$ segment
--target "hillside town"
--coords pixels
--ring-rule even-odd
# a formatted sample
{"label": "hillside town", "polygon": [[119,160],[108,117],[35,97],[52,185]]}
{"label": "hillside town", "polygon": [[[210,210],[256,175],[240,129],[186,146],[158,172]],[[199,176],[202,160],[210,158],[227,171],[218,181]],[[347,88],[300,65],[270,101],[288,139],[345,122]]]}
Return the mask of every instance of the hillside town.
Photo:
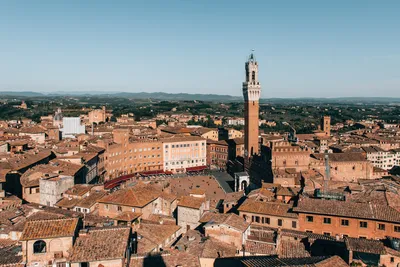
{"label": "hillside town", "polygon": [[[308,131],[299,132],[291,122],[265,118],[263,108],[259,103],[261,92],[256,57],[251,53],[246,63],[241,114],[234,116],[221,113],[202,113],[180,110],[178,103],[169,110],[139,119],[132,113],[115,115],[112,105],[72,110],[78,115],[71,116],[71,111],[60,106],[35,121],[30,118],[0,120],[0,267],[47,266],[61,267],[194,266],[204,267],[219,266],[377,266],[400,267],[400,123],[382,119],[378,116],[363,120],[351,119],[333,123],[334,117],[318,108],[318,124]],[[28,102],[23,101],[13,107],[19,110],[36,109]],[[278,131],[277,126],[284,124],[284,131]]]}

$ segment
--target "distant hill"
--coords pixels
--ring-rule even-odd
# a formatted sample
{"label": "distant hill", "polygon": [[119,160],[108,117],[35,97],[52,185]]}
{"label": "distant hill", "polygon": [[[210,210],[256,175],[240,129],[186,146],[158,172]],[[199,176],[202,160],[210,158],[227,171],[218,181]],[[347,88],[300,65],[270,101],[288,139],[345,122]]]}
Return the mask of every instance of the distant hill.
{"label": "distant hill", "polygon": [[24,92],[20,92],[2,91],[0,95],[7,96],[31,97],[56,96],[81,96],[112,97],[132,98],[141,99],[173,100],[186,101],[191,101],[195,100],[202,101],[239,101],[243,99],[242,97],[226,95],[208,94],[199,94],[177,93],[173,93],[153,92],[149,93],[145,92],[140,92],[136,93],[132,92],[116,92],[112,93],[97,91],[83,91],[79,92],[75,91],[69,92],[54,92],[48,93]]}
{"label": "distant hill", "polygon": [[[151,92],[152,93],[144,92],[116,92],[110,93],[102,91],[73,91],[67,92],[63,91],[47,93],[34,92],[30,91],[0,91],[0,96],[25,97],[47,97],[45,96],[54,97],[68,96],[85,97],[92,97],[108,98],[113,97],[120,98],[143,99],[150,99],[172,101],[195,101],[193,100],[204,101],[229,102],[243,101],[243,97],[241,96],[222,95],[214,94],[199,94],[177,93]],[[321,103],[330,103],[355,104],[360,103],[375,104],[385,104],[389,103],[400,104],[400,98],[382,97],[348,97],[326,98],[313,98],[264,98],[260,99],[260,103],[264,104],[271,103],[310,103],[314,104]]]}
{"label": "distant hill", "polygon": [[298,102],[307,103],[313,103],[315,104],[320,103],[349,104],[385,104],[396,103],[396,104],[400,103],[400,98],[380,97],[338,97],[334,98],[267,98],[260,99],[260,103],[286,103],[284,104],[293,103],[300,103]]}
{"label": "distant hill", "polygon": [[44,96],[44,94],[36,92],[28,91],[0,91],[0,95],[4,96],[8,96],[25,97],[37,97]]}
{"label": "distant hill", "polygon": [[206,94],[194,94],[180,93],[172,94],[160,92],[154,93],[145,93],[147,92],[135,93],[122,92],[120,93],[115,93],[110,96],[122,97],[137,98],[144,99],[149,98],[161,100],[184,100],[189,101],[193,100],[206,101],[237,101],[242,100],[242,97],[232,96],[228,95]]}

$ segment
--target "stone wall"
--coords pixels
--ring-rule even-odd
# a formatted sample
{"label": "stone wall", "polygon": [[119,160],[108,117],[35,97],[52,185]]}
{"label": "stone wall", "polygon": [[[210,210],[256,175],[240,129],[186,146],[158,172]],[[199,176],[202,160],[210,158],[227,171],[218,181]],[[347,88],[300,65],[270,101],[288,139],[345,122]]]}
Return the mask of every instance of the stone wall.
{"label": "stone wall", "polygon": [[197,228],[200,224],[199,221],[201,217],[201,210],[199,209],[195,209],[186,207],[178,206],[178,224],[181,228],[181,229],[184,234],[189,229],[193,229]]}
{"label": "stone wall", "polygon": [[59,177],[50,179],[46,180],[47,179],[42,179],[39,181],[40,195],[40,204],[50,206],[52,207],[58,201],[62,198],[62,194],[68,189],[74,186],[74,177],[70,176],[61,176]]}

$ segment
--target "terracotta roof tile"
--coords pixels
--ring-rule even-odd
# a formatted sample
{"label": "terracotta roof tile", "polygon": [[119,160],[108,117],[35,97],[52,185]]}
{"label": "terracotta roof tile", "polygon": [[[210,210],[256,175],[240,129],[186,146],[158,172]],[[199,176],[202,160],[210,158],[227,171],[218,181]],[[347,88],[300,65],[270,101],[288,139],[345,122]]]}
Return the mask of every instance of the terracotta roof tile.
{"label": "terracotta roof tile", "polygon": [[[351,153],[328,153],[329,161],[339,161],[337,162],[344,161],[367,161],[366,156],[362,153],[353,153],[349,152]],[[321,154],[317,153],[319,154],[313,154],[312,156],[317,159],[322,160],[324,160],[325,154]]]}
{"label": "terracotta roof tile", "polygon": [[[279,258],[276,256],[248,256],[246,257],[225,258],[217,259],[216,264],[223,266],[234,266],[257,267],[261,266],[276,267],[313,267],[322,266],[318,264],[329,258],[327,257],[321,256],[298,258]],[[333,266],[337,267],[334,265],[329,265]]]}
{"label": "terracotta roof tile", "polygon": [[82,165],[78,165],[63,161],[56,160],[52,160],[49,164],[43,164],[32,167],[21,176],[21,182],[22,186],[27,187],[38,186],[40,178],[46,178],[46,175],[52,176],[60,174],[60,175],[75,176],[78,171],[84,166]]}
{"label": "terracotta roof tile", "polygon": [[230,244],[227,244],[218,240],[211,238],[208,239],[204,241],[204,245],[200,251],[200,257],[205,258],[210,258],[227,257],[234,256],[236,253],[236,247]]}
{"label": "terracotta roof tile", "polygon": [[137,230],[137,234],[148,239],[152,242],[158,245],[162,244],[170,237],[175,233],[179,231],[181,227],[177,225],[151,224],[143,223],[142,222]]}
{"label": "terracotta roof tile", "polygon": [[[242,232],[246,231],[250,224],[247,222],[241,217],[237,215],[232,213],[226,214],[219,213],[215,213],[212,217],[211,215],[208,222],[205,226],[205,228],[211,226],[223,224],[231,227]],[[200,221],[207,219],[203,216]]]}
{"label": "terracotta roof tile", "polygon": [[205,198],[194,197],[190,196],[184,196],[180,197],[178,202],[178,206],[190,208],[195,209],[200,209],[201,205],[206,202]]}
{"label": "terracotta roof tile", "polygon": [[309,257],[310,253],[305,249],[305,245],[302,243],[298,241],[286,240],[280,240],[279,245],[277,250],[280,258],[298,258]]}
{"label": "terracotta roof tile", "polygon": [[225,197],[225,193],[224,191],[217,181],[213,176],[187,176],[189,177],[184,177],[177,179],[172,179],[168,182],[170,182],[170,189],[171,193],[179,197],[184,196],[189,196],[191,191],[194,189],[199,188],[203,189],[205,191],[206,199],[215,204]]}
{"label": "terracotta roof tile", "polygon": [[238,209],[238,211],[254,213],[268,215],[279,216],[283,217],[296,218],[298,217],[296,213],[294,213],[290,212],[291,208],[292,208],[291,205],[277,202],[268,202],[258,201],[251,199],[247,199]]}
{"label": "terracotta roof tile", "polygon": [[71,209],[75,207],[80,200],[81,199],[75,198],[70,198],[64,197],[56,203],[55,204],[56,207]]}
{"label": "terracotta roof tile", "polygon": [[146,205],[159,197],[160,193],[150,186],[146,186],[136,185],[136,186],[116,191],[110,194],[105,196],[98,201],[101,203],[108,203],[121,205],[133,207],[142,207]]}
{"label": "terracotta roof tile", "polygon": [[142,213],[138,213],[129,211],[125,211],[120,213],[116,216],[111,218],[113,218],[115,220],[128,222],[132,222],[142,216]]}
{"label": "terracotta roof tile", "polygon": [[106,193],[107,192],[101,191],[92,191],[89,196],[83,198],[75,205],[78,207],[86,208],[90,208],[98,202],[98,200],[102,198]]}
{"label": "terracotta roof tile", "polygon": [[112,228],[104,228],[90,229],[85,233],[81,232],[75,243],[69,258],[71,262],[84,262],[99,261],[117,259],[121,259],[125,257],[125,253],[127,249],[131,230],[129,227],[114,227]]}
{"label": "terracotta roof tile", "polygon": [[373,220],[385,221],[398,223],[400,220],[400,213],[396,210],[389,206],[372,204],[370,203],[359,203],[347,201],[326,200],[320,199],[315,199],[304,197],[298,201],[298,205],[294,209],[295,212],[304,213],[309,213],[330,215],[337,216],[357,218]]}
{"label": "terracotta roof tile", "polygon": [[315,267],[347,267],[349,266],[343,259],[338,256],[332,256],[315,264]]}
{"label": "terracotta roof tile", "polygon": [[77,184],[72,187],[66,190],[64,194],[77,196],[81,196],[85,194],[91,190],[93,186],[94,185],[84,184]]}
{"label": "terracotta roof tile", "polygon": [[79,220],[78,218],[72,218],[68,219],[45,220],[35,221],[27,221],[21,236],[20,240],[25,240],[40,239],[45,238],[74,236]]}
{"label": "terracotta roof tile", "polygon": [[243,196],[244,198],[244,192],[238,191],[240,192],[234,192],[228,193],[226,194],[223,202],[224,204],[227,203],[237,203]]}
{"label": "terracotta roof tile", "polygon": [[144,266],[154,266],[175,267],[179,266],[190,267],[201,267],[200,262],[198,257],[187,252],[174,250],[168,252],[164,252],[161,254],[148,255],[141,257],[132,257],[130,262],[130,266],[135,266],[139,267]]}
{"label": "terracotta roof tile", "polygon": [[23,169],[39,162],[49,157],[50,157],[52,152],[49,150],[43,150],[36,153],[26,153],[19,155],[13,157],[8,160],[8,162],[13,170],[17,171],[21,169]]}
{"label": "terracotta roof tile", "polygon": [[23,259],[21,254],[22,248],[21,246],[15,245],[13,246],[9,246],[1,248],[0,249],[0,266],[14,267],[15,266],[26,266],[22,262]]}
{"label": "terracotta roof tile", "polygon": [[265,243],[261,242],[251,241],[247,240],[245,243],[245,250],[246,252],[258,254],[263,255],[277,255],[277,252],[274,244]]}
{"label": "terracotta roof tile", "polygon": [[199,232],[195,230],[188,230],[184,236],[177,242],[176,247],[181,250],[185,249],[189,253],[194,255],[198,257],[209,258],[226,257],[230,257],[235,256],[236,252],[236,247],[217,240],[213,238],[206,238]]}
{"label": "terracotta roof tile", "polygon": [[377,254],[381,255],[386,254],[385,246],[384,245],[381,241],[377,240],[362,239],[345,237],[345,241],[346,247],[349,251],[361,252],[366,253]]}

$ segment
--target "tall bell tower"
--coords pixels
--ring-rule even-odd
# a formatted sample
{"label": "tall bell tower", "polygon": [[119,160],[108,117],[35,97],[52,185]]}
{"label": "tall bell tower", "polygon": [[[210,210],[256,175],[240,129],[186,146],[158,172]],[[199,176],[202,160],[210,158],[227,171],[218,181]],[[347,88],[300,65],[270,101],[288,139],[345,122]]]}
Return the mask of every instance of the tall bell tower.
{"label": "tall bell tower", "polygon": [[245,110],[244,117],[245,115],[245,157],[249,158],[250,157],[256,154],[259,154],[259,143],[258,139],[259,135],[259,101],[261,90],[261,86],[258,80],[258,64],[255,58],[253,53],[251,53],[248,60],[245,64],[246,80],[243,84],[243,91]]}

